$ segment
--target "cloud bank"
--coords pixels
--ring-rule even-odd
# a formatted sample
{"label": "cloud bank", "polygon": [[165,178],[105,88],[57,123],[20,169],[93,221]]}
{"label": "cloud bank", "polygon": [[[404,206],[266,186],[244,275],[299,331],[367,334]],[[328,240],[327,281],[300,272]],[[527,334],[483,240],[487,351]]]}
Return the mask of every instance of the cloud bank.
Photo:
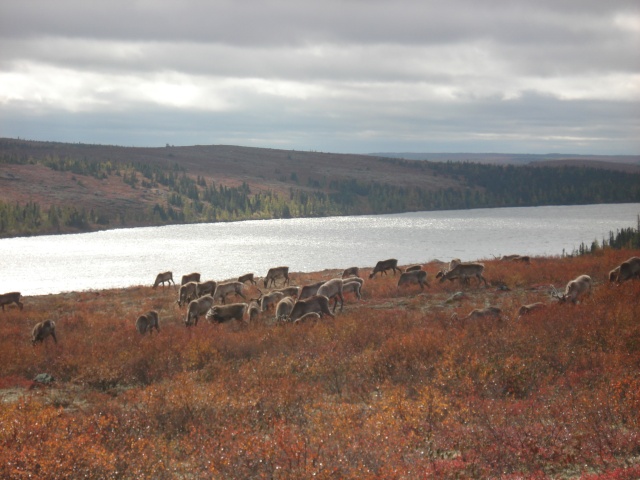
{"label": "cloud bank", "polygon": [[0,135],[33,139],[143,146],[207,144],[228,144],[336,152],[409,151],[539,153],[636,154],[640,153],[640,6],[637,1],[538,1],[510,0],[437,2],[433,1],[329,0],[323,2],[275,1],[112,1],[108,2],[4,0],[0,7]]}

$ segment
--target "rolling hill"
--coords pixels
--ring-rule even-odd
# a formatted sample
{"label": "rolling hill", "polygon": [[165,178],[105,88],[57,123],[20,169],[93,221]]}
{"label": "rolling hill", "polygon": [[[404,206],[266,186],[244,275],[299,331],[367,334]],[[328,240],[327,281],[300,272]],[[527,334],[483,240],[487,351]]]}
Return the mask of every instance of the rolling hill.
{"label": "rolling hill", "polygon": [[390,213],[405,211],[556,204],[640,202],[640,167],[630,162],[612,162],[610,158],[553,158],[542,156],[529,165],[515,166],[517,158],[504,156],[493,164],[485,154],[483,162],[473,162],[453,153],[448,161],[411,160],[373,155],[358,155],[217,145],[148,148],[32,141],[0,138],[0,236],[9,236],[68,232],[121,227],[268,218]]}

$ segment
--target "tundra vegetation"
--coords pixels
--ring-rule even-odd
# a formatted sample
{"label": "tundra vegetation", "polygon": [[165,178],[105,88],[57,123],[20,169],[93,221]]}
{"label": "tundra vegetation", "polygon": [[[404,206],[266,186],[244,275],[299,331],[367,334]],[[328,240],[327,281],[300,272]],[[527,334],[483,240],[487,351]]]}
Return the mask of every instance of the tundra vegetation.
{"label": "tundra vegetation", "polygon": [[[397,289],[398,276],[386,275],[364,284],[361,302],[347,299],[343,313],[302,323],[277,325],[261,316],[250,322],[209,323],[186,329],[173,289],[134,288],[25,297],[23,310],[8,307],[0,324],[0,478],[408,478],[534,478],[629,479],[640,478],[640,278],[619,284],[608,282],[608,272],[640,251],[603,249],[595,255],[533,259],[530,265],[481,258],[490,286],[437,281],[425,294],[415,289]],[[591,295],[577,304],[561,304],[550,296],[549,284],[562,285],[585,273],[595,281]],[[160,335],[138,335],[131,319],[148,310],[157,310],[162,322]],[[50,339],[32,348],[30,332],[36,323],[51,319],[56,323],[57,344]],[[292,272],[292,284],[305,285],[339,276],[342,270],[305,274]],[[484,317],[451,323],[453,312],[461,317],[490,305],[501,308],[501,318]],[[46,386],[31,381],[45,371],[56,379]],[[518,318],[521,305],[547,304]],[[426,262],[422,268],[432,276],[440,265]],[[508,284],[510,291],[494,288],[497,281]],[[364,277],[372,269],[360,268]]]}

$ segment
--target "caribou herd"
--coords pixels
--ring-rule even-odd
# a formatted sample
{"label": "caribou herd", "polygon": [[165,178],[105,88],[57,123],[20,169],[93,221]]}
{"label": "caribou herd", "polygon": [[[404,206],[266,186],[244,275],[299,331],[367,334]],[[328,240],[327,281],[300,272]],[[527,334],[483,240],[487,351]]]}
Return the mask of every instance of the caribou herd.
{"label": "caribou herd", "polygon": [[[271,267],[260,283],[267,291],[261,289],[253,273],[247,273],[235,279],[224,281],[209,280],[201,281],[201,274],[196,272],[183,275],[178,289],[176,303],[179,309],[185,308],[184,323],[186,327],[196,327],[201,316],[213,323],[223,323],[233,321],[248,323],[273,315],[273,322],[298,324],[302,322],[317,320],[325,316],[335,318],[338,303],[343,312],[346,294],[352,294],[360,302],[365,281],[359,276],[360,267],[347,267],[339,277],[304,285],[290,285],[289,266]],[[396,289],[419,287],[421,292],[430,287],[427,271],[420,265],[413,265],[401,270],[396,259],[380,260],[371,270],[369,279],[375,281],[376,275],[399,274]],[[441,282],[457,280],[461,286],[473,288],[472,280],[477,280],[475,288],[488,287],[490,283],[484,275],[485,265],[477,262],[463,262],[459,259],[454,259],[434,276]],[[568,282],[563,291],[559,291],[551,284],[549,288],[549,296],[561,303],[569,302],[575,304],[582,302],[590,295],[594,287],[593,279],[589,275],[583,274]],[[616,284],[640,278],[640,257],[632,257],[609,271],[609,281]],[[140,315],[135,322],[135,329],[142,335],[159,331],[160,317],[155,309]],[[57,344],[56,325],[53,320],[46,320],[35,325],[32,330],[31,340],[33,345],[44,342],[49,335]],[[494,305],[475,309],[461,317],[456,312],[451,315],[451,321],[461,322],[484,317],[502,317],[502,310]],[[0,293],[0,305],[4,312],[5,306],[15,304],[21,311],[24,306],[20,292]],[[172,286],[176,287],[171,270],[157,275],[152,288]],[[543,301],[520,306],[517,318],[545,308],[548,304]],[[530,256],[506,255],[499,260],[521,262],[527,265],[531,264]],[[454,296],[461,299],[465,294],[457,292]]]}

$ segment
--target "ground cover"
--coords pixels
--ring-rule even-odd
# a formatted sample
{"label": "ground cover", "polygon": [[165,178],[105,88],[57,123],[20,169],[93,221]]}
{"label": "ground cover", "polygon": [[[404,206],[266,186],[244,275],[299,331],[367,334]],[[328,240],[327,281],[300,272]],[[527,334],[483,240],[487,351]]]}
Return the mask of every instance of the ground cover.
{"label": "ground cover", "polygon": [[[0,313],[0,471],[1,478],[393,478],[555,478],[632,479],[640,475],[640,280],[617,285],[608,283],[608,271],[639,251],[602,250],[598,254],[567,258],[533,258],[530,264],[483,259],[489,287],[437,281],[434,277],[442,265],[436,262],[424,264],[432,286],[422,291],[414,285],[397,289],[397,274],[368,279],[369,269],[360,269],[365,281],[361,302],[350,296],[336,318],[296,325],[276,323],[271,313],[248,325],[237,323],[217,325],[202,321],[192,329],[184,326],[185,309],[178,308],[175,288],[150,288],[156,272],[150,272],[149,286],[24,298],[24,310],[10,306]],[[590,275],[596,284],[591,296],[576,305],[559,303],[548,294],[551,283],[559,289],[581,273]],[[31,347],[30,327],[46,318],[56,320],[58,341]],[[151,308],[160,312],[160,334],[141,336],[133,328],[137,316]],[[311,273],[292,273],[292,283],[300,285],[337,276],[337,270]],[[500,318],[462,319],[472,309],[495,305],[503,311]],[[520,305],[541,301],[548,307],[519,318]],[[32,380],[38,373],[49,373],[56,381],[45,386]]]}

